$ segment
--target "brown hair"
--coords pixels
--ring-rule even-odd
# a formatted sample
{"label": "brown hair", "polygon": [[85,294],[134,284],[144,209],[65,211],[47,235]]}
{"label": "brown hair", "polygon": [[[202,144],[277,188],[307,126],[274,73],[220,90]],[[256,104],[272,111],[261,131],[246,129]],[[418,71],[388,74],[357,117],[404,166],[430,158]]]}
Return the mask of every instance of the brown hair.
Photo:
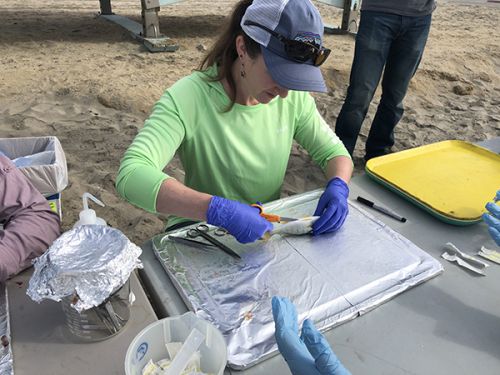
{"label": "brown hair", "polygon": [[245,34],[240,25],[243,16],[247,8],[251,5],[253,0],[241,0],[234,7],[228,22],[224,25],[220,36],[208,52],[200,64],[198,70],[203,71],[216,64],[218,68],[217,76],[208,78],[212,81],[219,81],[226,79],[231,91],[229,95],[231,104],[227,110],[230,110],[234,104],[236,92],[236,84],[233,78],[231,69],[234,61],[238,58],[235,41],[238,35],[242,35],[244,39],[245,44],[249,57],[253,59],[257,57],[261,52],[259,44]]}

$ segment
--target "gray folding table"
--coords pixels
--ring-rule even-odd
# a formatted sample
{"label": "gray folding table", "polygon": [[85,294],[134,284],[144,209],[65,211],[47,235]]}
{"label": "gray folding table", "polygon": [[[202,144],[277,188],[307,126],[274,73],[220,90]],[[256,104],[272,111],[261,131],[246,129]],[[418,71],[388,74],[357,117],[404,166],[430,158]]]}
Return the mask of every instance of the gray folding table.
{"label": "gray folding table", "polygon": [[[451,242],[467,253],[474,254],[484,245],[495,248],[484,223],[463,227],[454,226],[442,222],[374,182],[364,175],[354,177],[351,183],[350,200],[360,195],[392,209],[407,218],[407,223],[402,223],[374,211],[374,215],[440,261],[446,270],[443,274],[398,296],[370,312],[327,332],[326,336],[340,359],[355,374],[500,374],[500,265],[493,265],[488,268],[486,277],[475,275],[440,258],[445,242]],[[143,247],[143,261],[145,266],[140,275],[160,317],[184,313],[187,309],[169,278],[153,254],[150,240]],[[240,373],[245,374],[289,374],[289,370],[281,356],[275,356]],[[500,152],[500,137],[481,144],[496,152]],[[226,373],[239,373],[227,368]]]}
{"label": "gray folding table", "polygon": [[103,341],[95,342],[82,342],[71,335],[65,325],[65,317],[60,303],[46,300],[39,304],[32,301],[25,293],[32,273],[31,269],[18,275],[7,282],[11,327],[11,339],[14,361],[14,375],[81,375],[90,374],[123,375],[126,351],[133,338],[147,325],[157,320],[156,316],[150,305],[135,273],[131,277],[131,289],[137,299],[131,308],[129,320],[124,328],[115,336]]}

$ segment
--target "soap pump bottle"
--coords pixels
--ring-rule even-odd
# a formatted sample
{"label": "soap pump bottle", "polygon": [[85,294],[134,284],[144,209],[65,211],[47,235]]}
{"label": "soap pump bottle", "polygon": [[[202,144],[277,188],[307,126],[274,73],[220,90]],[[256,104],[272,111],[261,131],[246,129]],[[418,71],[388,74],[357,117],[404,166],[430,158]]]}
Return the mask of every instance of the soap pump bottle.
{"label": "soap pump bottle", "polygon": [[105,220],[96,216],[96,212],[92,209],[88,208],[88,199],[90,199],[102,207],[106,206],[102,202],[86,191],[82,196],[83,204],[83,210],[79,214],[79,219],[74,225],[74,227],[85,225],[92,225],[90,224],[99,225],[107,225]]}

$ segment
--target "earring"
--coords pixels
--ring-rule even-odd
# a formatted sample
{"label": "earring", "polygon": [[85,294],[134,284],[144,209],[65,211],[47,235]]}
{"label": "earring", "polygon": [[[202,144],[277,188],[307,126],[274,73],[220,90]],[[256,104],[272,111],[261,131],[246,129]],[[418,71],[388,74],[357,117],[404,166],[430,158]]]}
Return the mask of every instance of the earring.
{"label": "earring", "polygon": [[243,62],[241,65],[240,76],[243,78],[247,77],[246,76],[245,68]]}

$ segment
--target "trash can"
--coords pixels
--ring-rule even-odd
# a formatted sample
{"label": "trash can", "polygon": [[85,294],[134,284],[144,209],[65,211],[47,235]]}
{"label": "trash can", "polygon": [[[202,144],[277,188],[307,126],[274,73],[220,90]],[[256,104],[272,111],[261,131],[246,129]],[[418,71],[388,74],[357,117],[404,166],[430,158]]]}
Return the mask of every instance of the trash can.
{"label": "trash can", "polygon": [[65,155],[60,142],[56,136],[46,136],[44,137],[0,138],[0,151],[13,161],[21,171],[49,202],[50,208],[62,217],[61,206],[61,192],[65,189],[68,184],[68,176],[67,165]]}

